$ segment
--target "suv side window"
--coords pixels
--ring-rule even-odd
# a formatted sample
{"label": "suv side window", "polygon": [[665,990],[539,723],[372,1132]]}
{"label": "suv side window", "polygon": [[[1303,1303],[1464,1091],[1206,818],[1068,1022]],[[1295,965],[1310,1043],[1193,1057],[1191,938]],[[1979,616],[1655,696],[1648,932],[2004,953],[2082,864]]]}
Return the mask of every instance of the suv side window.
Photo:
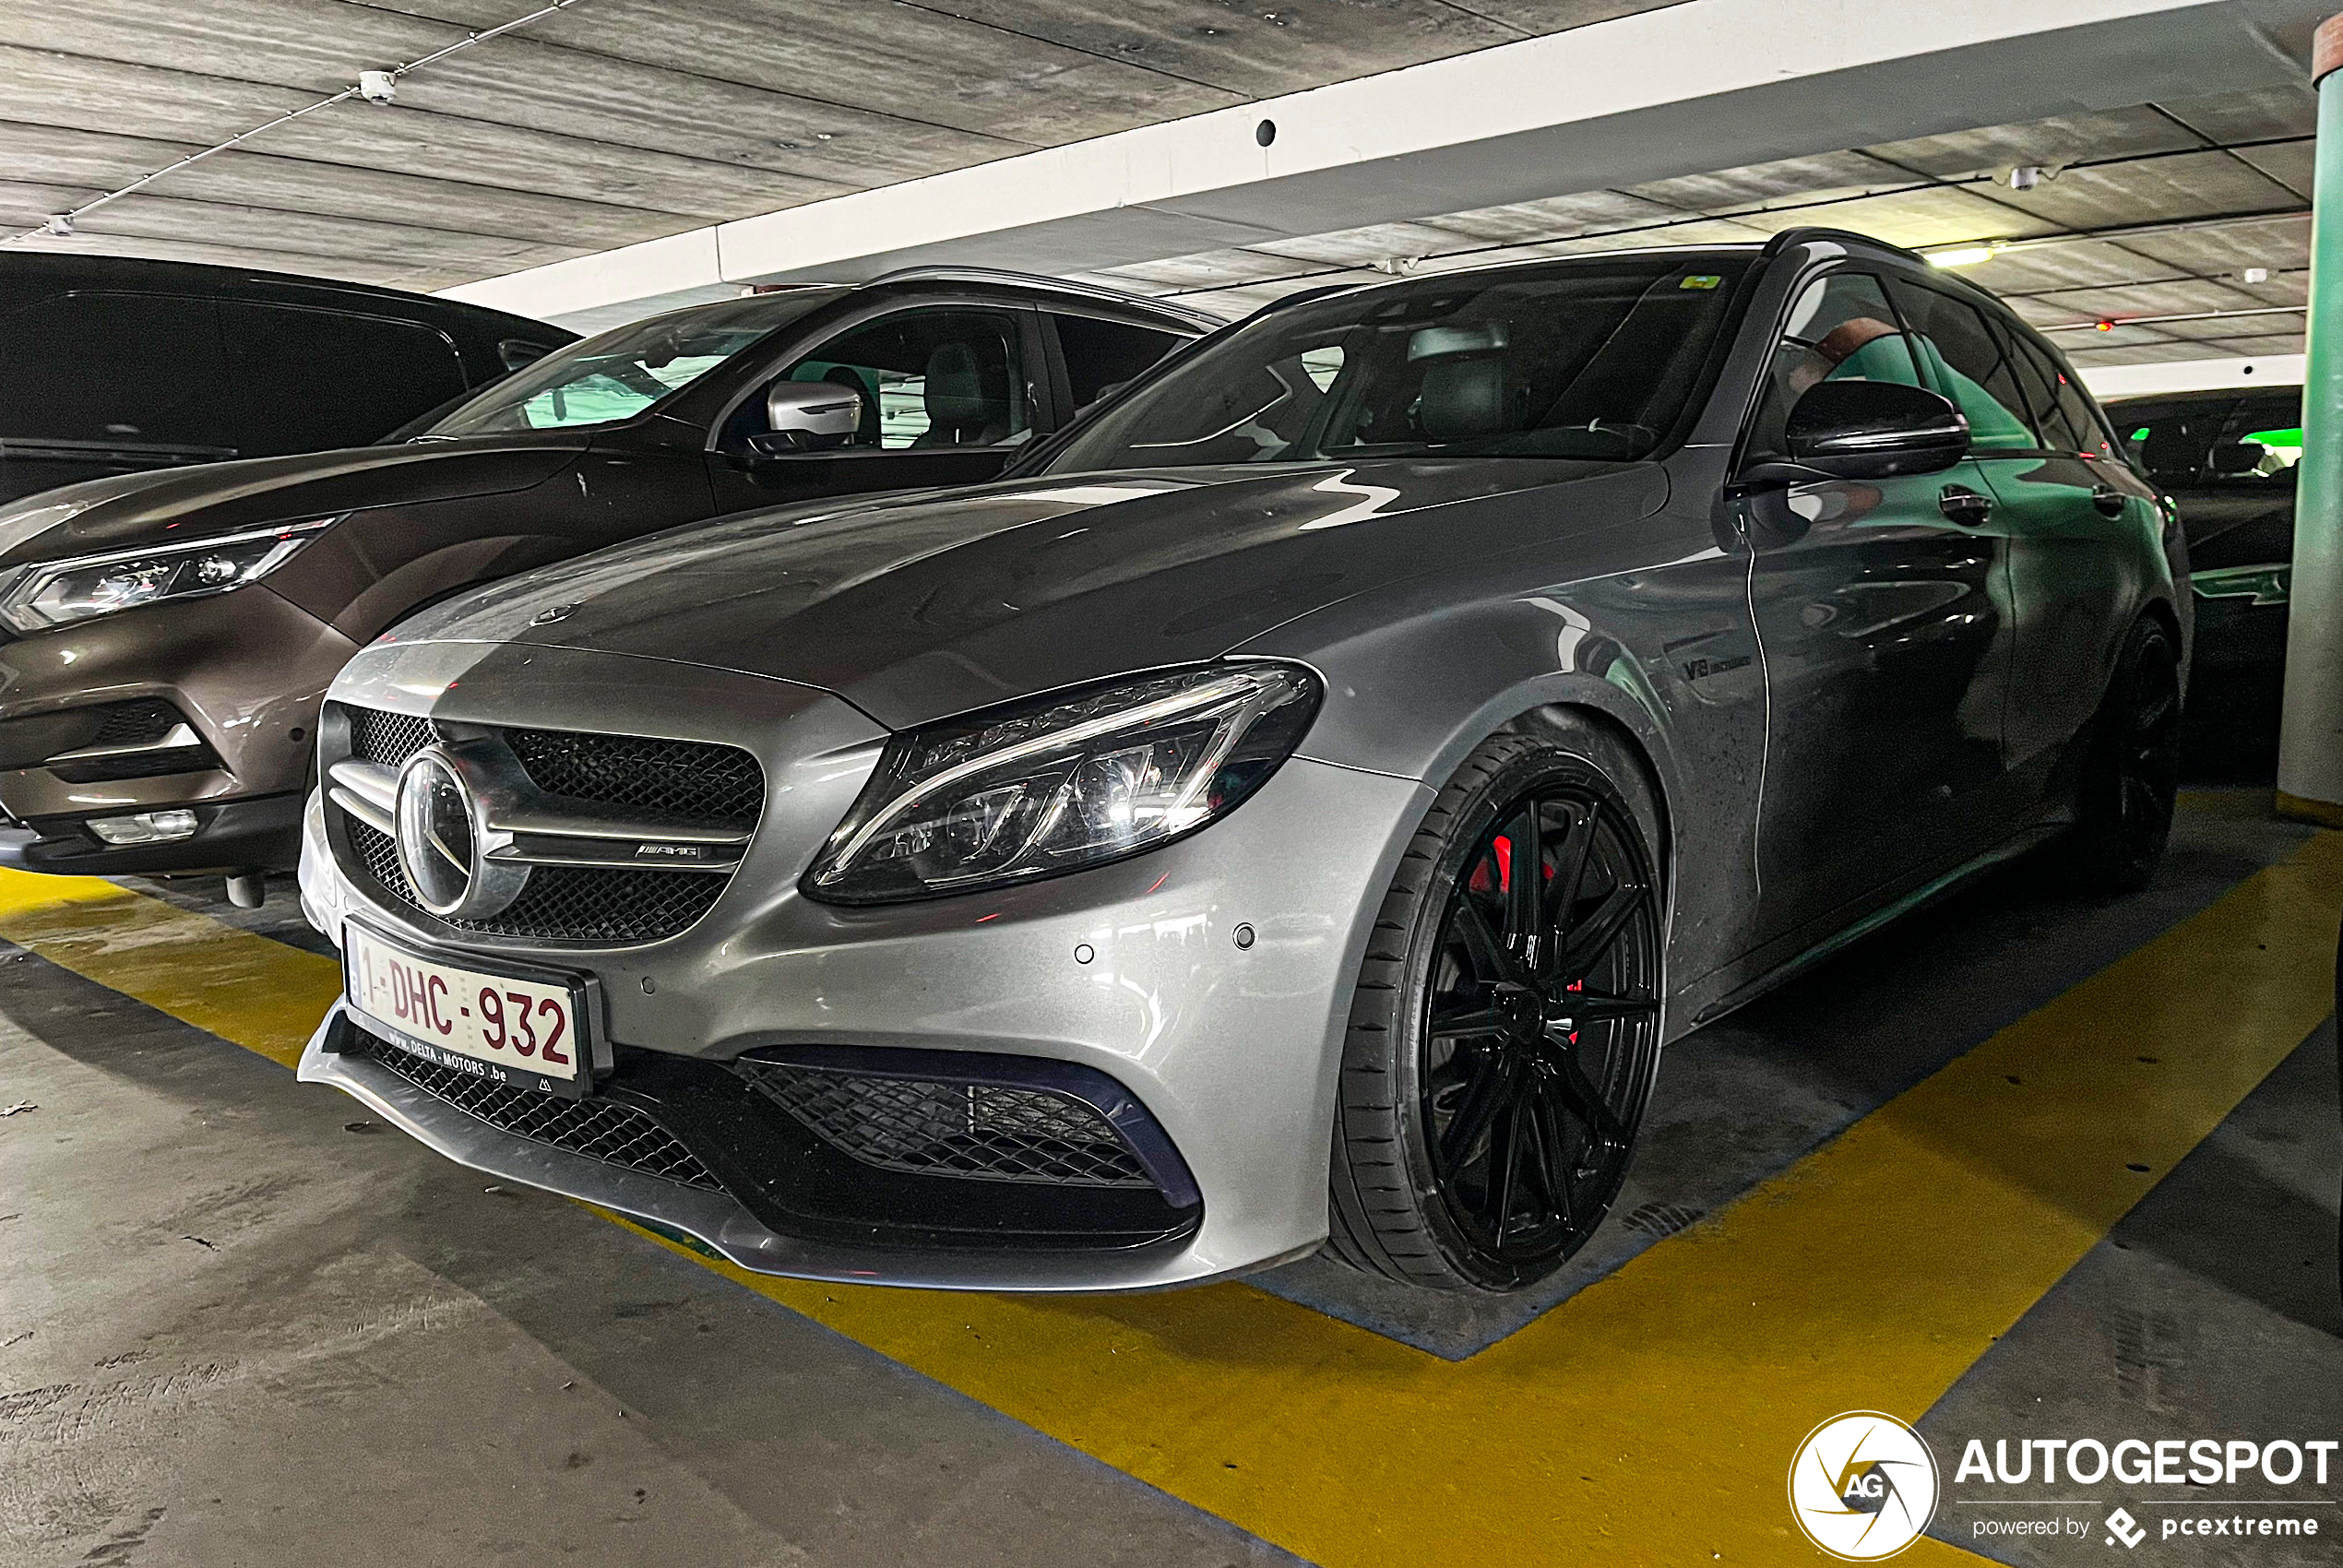
{"label": "suv side window", "polygon": [[2298,392],[2247,397],[2230,412],[2207,455],[2208,482],[2224,488],[2291,490],[2302,453],[2301,400]]}
{"label": "suv side window", "polygon": [[216,305],[209,300],[124,292],[81,292],[50,296],[0,319],[0,435],[128,446],[204,446],[232,457],[237,436]]}
{"label": "suv side window", "polygon": [[1954,401],[1969,421],[1972,450],[2030,450],[2040,444],[2003,342],[1974,305],[1897,277],[1890,287],[1909,325],[1924,366],[1938,390]]}
{"label": "suv side window", "polygon": [[2159,483],[2177,487],[2198,483],[2209,468],[2211,449],[2238,405],[2234,396],[2216,398],[2183,398],[2166,403],[2128,403],[2114,411],[2133,463]]}
{"label": "suv side window", "polygon": [[[1034,420],[1018,319],[1011,313],[979,309],[938,308],[904,311],[851,327],[781,373],[784,380],[829,382],[854,387],[863,394],[863,422],[852,445],[886,450],[1013,445],[1031,436]],[[756,397],[742,410],[753,421],[761,421],[763,401]]]}
{"label": "suv side window", "polygon": [[328,310],[229,302],[222,303],[222,327],[236,384],[257,391],[244,415],[244,455],[259,456],[364,445],[467,390],[458,352],[445,336],[423,325]]}
{"label": "suv side window", "polygon": [[1077,410],[1099,399],[1108,388],[1136,378],[1185,341],[1179,334],[1088,316],[1051,313],[1068,375],[1072,408]]}
{"label": "suv side window", "polygon": [[1873,380],[1918,386],[1921,383],[1911,349],[1878,279],[1869,274],[1839,272],[1809,284],[1793,304],[1769,364],[1753,424],[1748,451],[1754,457],[1779,457],[1784,449],[1784,428],[1790,410],[1805,391],[1824,380]]}
{"label": "suv side window", "polygon": [[2026,396],[2034,410],[2037,425],[2048,448],[2075,454],[2100,445],[2088,437],[2092,427],[2086,410],[2084,425],[2077,429],[2058,392],[2064,376],[2039,349],[2025,338],[2010,335],[2014,362]]}

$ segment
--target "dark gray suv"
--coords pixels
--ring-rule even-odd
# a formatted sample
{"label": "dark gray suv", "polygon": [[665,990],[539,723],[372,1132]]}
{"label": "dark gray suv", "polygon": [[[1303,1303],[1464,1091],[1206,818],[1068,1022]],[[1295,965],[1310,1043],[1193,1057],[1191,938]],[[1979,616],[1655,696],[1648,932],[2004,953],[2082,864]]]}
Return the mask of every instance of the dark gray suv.
{"label": "dark gray suv", "polygon": [[1972,873],[2050,838],[2095,885],[2137,887],[2165,844],[2189,624],[2178,533],[2056,351],[1988,295],[1860,236],[1802,230],[1758,247],[1630,252],[1423,276],[1297,301],[1189,347],[990,486],[759,513],[536,573],[416,618],[354,659],[330,691],[302,864],[304,909],[345,953],[348,987],[301,1065],[458,1160],[685,1229],[750,1268],[836,1279],[1034,1290],[1161,1287],[1261,1267],[1326,1242],[1358,1266],[1430,1287],[1511,1291],[1546,1276],[1600,1224],[1626,1169],[1663,1045]]}

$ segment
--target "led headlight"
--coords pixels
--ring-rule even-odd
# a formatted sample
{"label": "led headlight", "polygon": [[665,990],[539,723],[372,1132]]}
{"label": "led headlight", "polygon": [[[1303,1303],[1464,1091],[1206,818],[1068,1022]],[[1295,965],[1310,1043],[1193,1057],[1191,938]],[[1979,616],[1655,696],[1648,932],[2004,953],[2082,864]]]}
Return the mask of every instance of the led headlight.
{"label": "led headlight", "polygon": [[20,634],[28,634],[146,604],[225,592],[254,581],[279,566],[334,519],[320,519],[216,538],[37,564],[18,569],[0,583],[0,620]]}
{"label": "led headlight", "polygon": [[1315,712],[1322,689],[1314,674],[1299,666],[1263,662],[1220,664],[1119,681],[898,735],[887,745],[871,782],[804,881],[809,895],[834,903],[874,903],[923,897],[1028,880],[1103,863],[1163,845],[1218,819],[1256,789],[1296,747]]}

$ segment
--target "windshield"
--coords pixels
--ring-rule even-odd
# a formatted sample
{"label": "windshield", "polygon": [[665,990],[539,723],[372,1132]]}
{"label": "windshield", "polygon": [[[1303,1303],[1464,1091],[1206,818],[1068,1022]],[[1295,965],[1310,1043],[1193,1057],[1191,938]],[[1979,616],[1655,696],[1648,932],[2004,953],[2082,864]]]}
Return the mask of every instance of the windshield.
{"label": "windshield", "polygon": [[1633,459],[1650,454],[1669,434],[1691,397],[1751,252],[1673,253],[1601,257],[1378,286],[1276,312],[1169,370],[1082,431],[1047,466],[1054,471],[1226,463],[1292,463],[1439,455]]}
{"label": "windshield", "polygon": [[811,288],[671,312],[615,328],[556,350],[485,388],[427,428],[425,436],[457,436],[609,423],[632,418],[784,325],[838,296],[834,289]]}

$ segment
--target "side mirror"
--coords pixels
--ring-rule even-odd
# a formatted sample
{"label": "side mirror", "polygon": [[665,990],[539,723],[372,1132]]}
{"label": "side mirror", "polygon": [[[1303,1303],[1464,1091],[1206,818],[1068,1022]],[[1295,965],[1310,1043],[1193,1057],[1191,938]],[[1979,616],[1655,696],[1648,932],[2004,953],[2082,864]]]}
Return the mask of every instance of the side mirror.
{"label": "side mirror", "polygon": [[1923,388],[1890,382],[1851,380],[1821,382],[1802,395],[1789,414],[1784,434],[1790,460],[1824,477],[1871,480],[1938,471],[1958,462],[1967,453],[1969,426],[1951,400]]}
{"label": "side mirror", "polygon": [[830,382],[799,382],[776,381],[766,393],[766,407],[768,431],[750,437],[751,451],[760,457],[776,457],[796,452],[820,450],[844,445],[858,433],[862,420],[863,399],[858,390]]}
{"label": "side mirror", "polygon": [[2248,442],[2217,444],[2210,448],[2209,458],[2212,471],[2218,475],[2239,475],[2254,471],[2264,458],[2266,450],[2262,444]]}

